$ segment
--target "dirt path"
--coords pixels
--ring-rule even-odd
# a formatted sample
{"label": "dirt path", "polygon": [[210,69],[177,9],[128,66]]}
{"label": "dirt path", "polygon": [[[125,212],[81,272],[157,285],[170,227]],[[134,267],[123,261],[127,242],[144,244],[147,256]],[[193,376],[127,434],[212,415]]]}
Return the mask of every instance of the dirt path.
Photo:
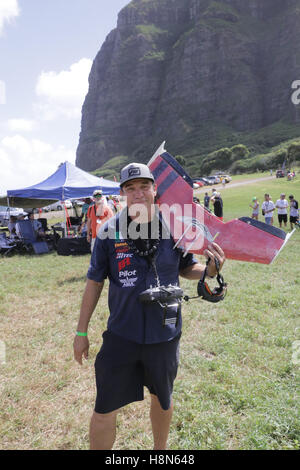
{"label": "dirt path", "polygon": [[267,176],[269,177],[264,177],[248,180],[237,182],[232,183],[232,182],[226,184],[225,188],[223,188],[223,187],[220,183],[215,185],[202,187],[201,189],[197,189],[196,192],[200,194],[207,192],[208,192],[208,190],[212,188],[216,188],[218,190],[216,191],[221,191],[224,189],[229,189],[235,187],[241,186],[247,184],[251,184],[267,180],[270,180],[276,178],[273,176]]}

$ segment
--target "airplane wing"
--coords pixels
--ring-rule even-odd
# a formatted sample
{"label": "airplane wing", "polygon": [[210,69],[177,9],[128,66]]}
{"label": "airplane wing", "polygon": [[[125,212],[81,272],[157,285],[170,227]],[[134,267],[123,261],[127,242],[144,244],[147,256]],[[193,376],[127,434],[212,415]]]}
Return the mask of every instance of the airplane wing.
{"label": "airplane wing", "polygon": [[271,263],[283,248],[294,231],[288,234],[280,229],[248,217],[243,217],[224,223],[201,205],[193,202],[193,181],[180,165],[165,149],[163,143],[156,152],[148,163],[157,185],[157,196],[156,201],[159,206],[164,218],[175,241],[175,245],[181,247],[186,253],[190,252],[201,255],[212,241],[216,241],[223,250],[228,259],[267,264]]}

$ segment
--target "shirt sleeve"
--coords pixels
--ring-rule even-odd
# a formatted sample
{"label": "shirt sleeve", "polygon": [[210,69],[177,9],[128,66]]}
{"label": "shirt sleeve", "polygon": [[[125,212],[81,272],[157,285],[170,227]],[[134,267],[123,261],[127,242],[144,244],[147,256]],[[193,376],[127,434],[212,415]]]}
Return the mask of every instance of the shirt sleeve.
{"label": "shirt sleeve", "polygon": [[101,282],[107,278],[109,269],[109,263],[108,248],[106,242],[106,240],[102,240],[97,237],[95,241],[94,247],[91,258],[89,269],[88,268],[87,278],[96,282]]}

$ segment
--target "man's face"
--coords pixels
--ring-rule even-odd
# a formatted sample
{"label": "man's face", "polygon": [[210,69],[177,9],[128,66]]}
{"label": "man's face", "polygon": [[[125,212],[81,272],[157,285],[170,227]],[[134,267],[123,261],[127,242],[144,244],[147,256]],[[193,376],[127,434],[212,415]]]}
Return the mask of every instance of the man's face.
{"label": "man's face", "polygon": [[138,178],[129,181],[124,184],[121,190],[121,194],[127,198],[127,203],[129,215],[131,215],[135,219],[139,212],[140,216],[138,222],[145,222],[150,221],[154,212],[154,204],[156,193],[156,185],[153,185],[152,181],[148,179],[142,178]]}
{"label": "man's face", "polygon": [[269,197],[270,198],[268,194],[265,194],[265,200],[268,201],[269,201]]}
{"label": "man's face", "polygon": [[103,196],[99,194],[99,195],[94,196],[94,200],[97,205],[100,205],[98,204],[103,203]]}

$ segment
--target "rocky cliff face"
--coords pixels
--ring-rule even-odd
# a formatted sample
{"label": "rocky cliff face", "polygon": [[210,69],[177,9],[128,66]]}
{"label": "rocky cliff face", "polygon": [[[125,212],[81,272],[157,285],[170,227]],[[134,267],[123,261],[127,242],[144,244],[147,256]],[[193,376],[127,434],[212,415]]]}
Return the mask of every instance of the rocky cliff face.
{"label": "rocky cliff face", "polygon": [[82,110],[82,128],[77,154],[76,164],[86,170],[94,170],[116,155],[126,155],[135,160],[146,161],[162,140],[168,140],[168,150],[186,155],[193,154],[203,141],[209,142],[211,150],[215,149],[216,136],[222,133],[246,132],[262,128],[280,120],[296,121],[296,108],[291,102],[291,83],[300,77],[300,0],[133,0],[119,14],[117,28],[110,33],[94,61],[89,80],[89,91]]}

